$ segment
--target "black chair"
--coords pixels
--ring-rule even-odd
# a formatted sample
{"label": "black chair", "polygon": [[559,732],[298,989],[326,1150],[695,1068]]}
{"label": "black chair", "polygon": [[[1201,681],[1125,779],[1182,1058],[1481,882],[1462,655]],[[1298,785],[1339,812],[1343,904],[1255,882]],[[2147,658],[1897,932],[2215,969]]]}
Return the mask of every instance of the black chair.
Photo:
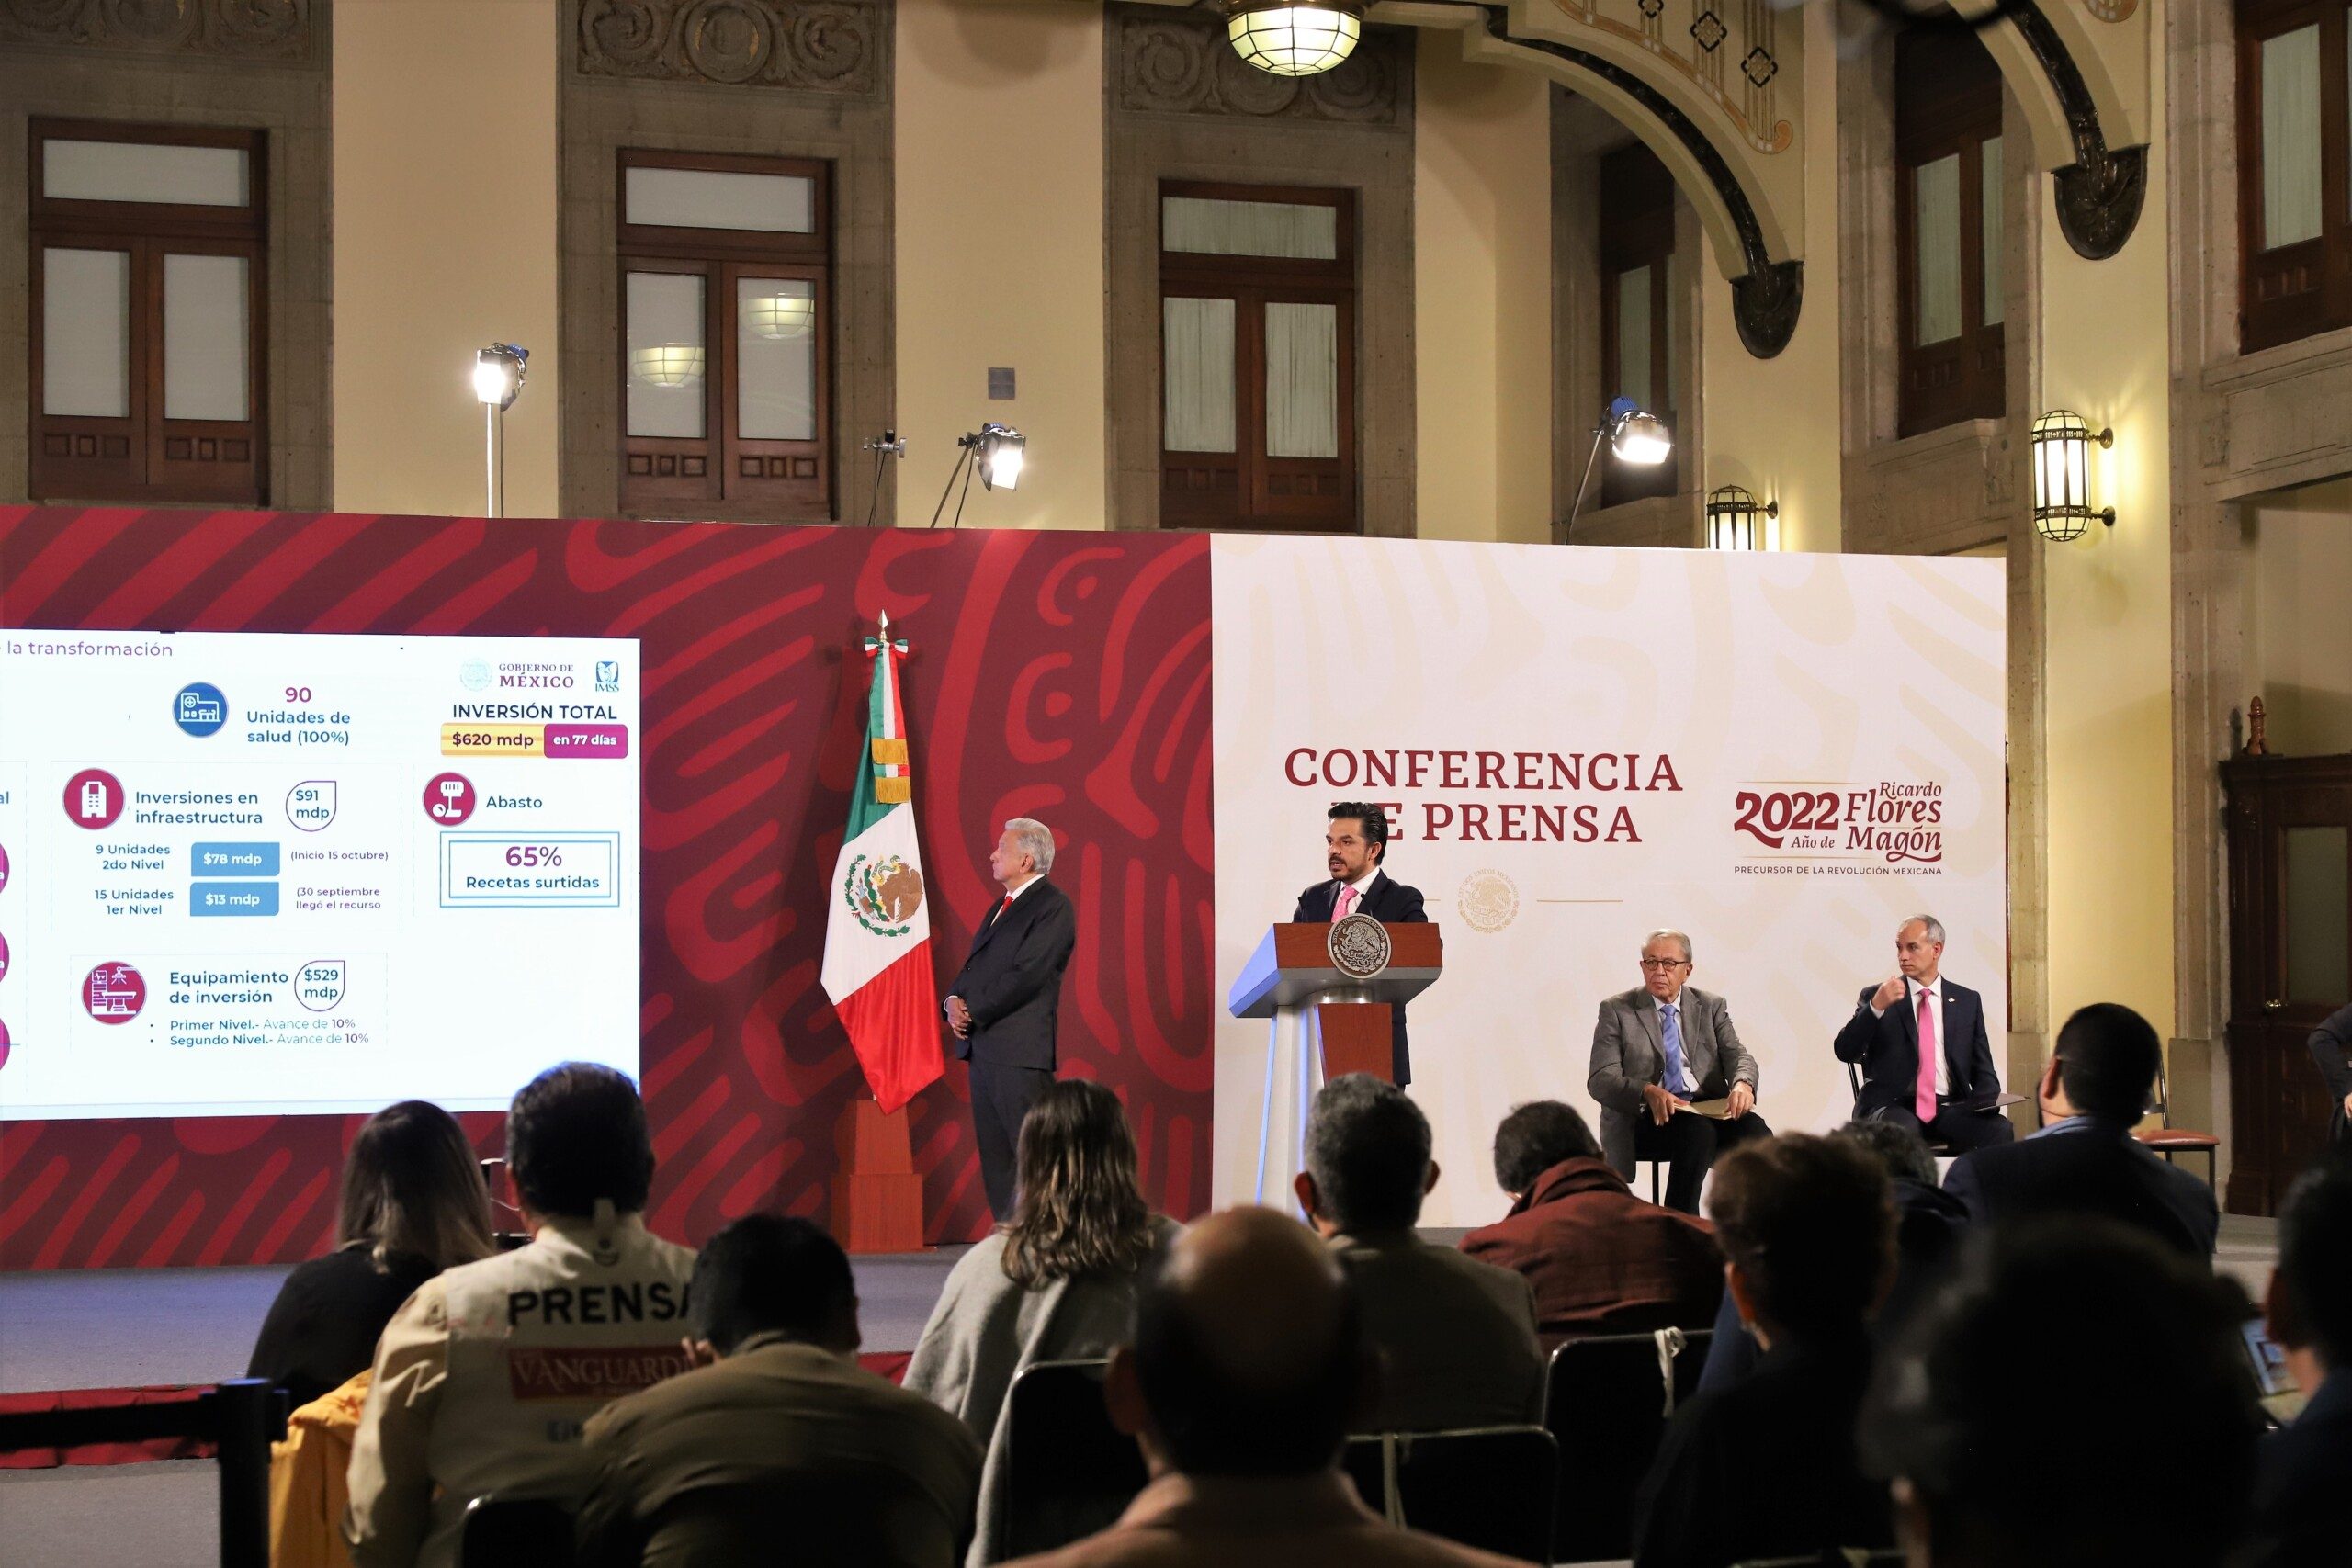
{"label": "black chair", "polygon": [[1549,1561],[1559,1466],[1558,1448],[1551,1433],[1540,1427],[1525,1426],[1357,1437],[1348,1443],[1342,1461],[1364,1504],[1396,1523],[1487,1551],[1529,1562]]}
{"label": "black chair", "polygon": [[[1549,1561],[1572,1562],[1628,1558],[1631,1554],[1634,1495],[1651,1465],[1673,1410],[1695,1391],[1713,1332],[1662,1330],[1655,1334],[1614,1335],[1568,1340],[1553,1352],[1547,1377],[1545,1426],[1558,1447],[1558,1481]],[[1661,1371],[1662,1344],[1681,1347],[1671,1358],[1671,1387]]]}
{"label": "black chair", "polygon": [[268,1568],[270,1445],[286,1434],[287,1395],[265,1379],[238,1379],[219,1383],[194,1399],[158,1403],[134,1402],[0,1414],[0,1453],[146,1442],[163,1439],[189,1439],[215,1446],[219,1485],[219,1560],[223,1568]]}
{"label": "black chair", "polygon": [[1102,1382],[1106,1360],[1039,1362],[1023,1369],[1013,1381],[1001,1421],[1006,1422],[1003,1495],[997,1536],[1001,1558],[1018,1557],[1053,1550],[1101,1530],[1114,1522],[1148,1481],[1144,1460],[1136,1441],[1113,1427],[1103,1399]]}
{"label": "black chair", "polygon": [[572,1568],[575,1559],[573,1514],[562,1505],[547,1499],[502,1496],[493,1493],[475,1497],[468,1503],[461,1526],[459,1568]]}

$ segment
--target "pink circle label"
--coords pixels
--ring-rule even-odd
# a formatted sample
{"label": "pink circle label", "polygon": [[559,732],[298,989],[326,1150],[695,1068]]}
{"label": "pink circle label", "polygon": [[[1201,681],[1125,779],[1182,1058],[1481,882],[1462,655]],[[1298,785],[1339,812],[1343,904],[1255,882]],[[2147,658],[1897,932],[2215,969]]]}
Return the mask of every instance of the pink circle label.
{"label": "pink circle label", "polygon": [[4,934],[0,936],[0,978],[5,978],[7,972],[9,961],[9,949]]}
{"label": "pink circle label", "polygon": [[0,845],[0,890],[4,890],[8,881],[9,870],[9,861],[5,845]]}
{"label": "pink circle label", "polygon": [[125,806],[125,793],[119,781],[105,770],[92,768],[79,772],[69,780],[62,800],[66,813],[75,826],[93,830],[104,829],[114,823]]}
{"label": "pink circle label", "polygon": [[101,964],[89,972],[84,984],[82,1002],[92,1018],[104,1024],[121,1024],[136,1017],[143,1008],[147,994],[142,976],[131,965],[116,961]]}
{"label": "pink circle label", "polygon": [[429,780],[424,793],[423,803],[429,818],[445,828],[462,824],[473,814],[478,797],[469,780],[457,773],[443,773]]}

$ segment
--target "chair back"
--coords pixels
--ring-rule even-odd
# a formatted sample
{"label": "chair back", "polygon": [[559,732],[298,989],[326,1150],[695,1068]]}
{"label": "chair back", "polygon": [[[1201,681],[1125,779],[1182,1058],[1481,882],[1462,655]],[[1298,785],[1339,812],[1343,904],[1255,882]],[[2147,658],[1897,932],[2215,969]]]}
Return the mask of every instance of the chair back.
{"label": "chair back", "polygon": [[1844,1064],[1849,1085],[1849,1090],[1853,1110],[1859,1113],[1861,1086],[1861,1078],[1859,1066],[1856,1063],[1848,1062]]}
{"label": "chair back", "polygon": [[1364,1503],[1394,1522],[1484,1551],[1523,1561],[1549,1562],[1560,1456],[1552,1434],[1541,1427],[1522,1426],[1419,1433],[1386,1433],[1351,1438],[1342,1461]]}
{"label": "chair back", "polygon": [[1111,1526],[1148,1481],[1144,1460],[1136,1441],[1114,1428],[1103,1399],[1102,1382],[1107,1360],[1035,1362],[1017,1374],[1006,1401],[1001,1512],[997,1538],[1001,1557],[1020,1557],[1056,1549]]}
{"label": "chair back", "polygon": [[1550,1562],[1625,1559],[1631,1556],[1634,1495],[1650,1467],[1673,1411],[1695,1391],[1712,1338],[1712,1331],[1661,1330],[1652,1334],[1615,1335],[1567,1340],[1554,1351],[1548,1371],[1545,1425],[1557,1445],[1559,1469]]}
{"label": "chair back", "polygon": [[469,1500],[463,1519],[459,1557],[460,1568],[571,1568],[575,1562],[574,1517],[562,1504],[541,1498],[510,1497],[486,1494]]}

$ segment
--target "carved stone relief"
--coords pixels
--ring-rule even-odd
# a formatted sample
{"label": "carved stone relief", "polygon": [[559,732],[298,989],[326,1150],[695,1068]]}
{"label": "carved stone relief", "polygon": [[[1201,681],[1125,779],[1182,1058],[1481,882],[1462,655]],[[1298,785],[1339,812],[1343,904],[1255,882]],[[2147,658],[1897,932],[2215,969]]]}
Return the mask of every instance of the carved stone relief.
{"label": "carved stone relief", "polygon": [[1227,44],[1221,21],[1187,13],[1161,12],[1120,17],[1114,105],[1129,112],[1248,116],[1383,126],[1399,121],[1401,41],[1378,28],[1367,33],[1348,61],[1333,71],[1303,79],[1275,76],[1248,64]]}
{"label": "carved stone relief", "polygon": [[205,55],[255,62],[307,63],[314,59],[317,31],[313,0],[0,0],[0,43],[152,55]]}
{"label": "carved stone relief", "polygon": [[820,93],[871,96],[880,91],[878,36],[884,25],[872,0],[587,0],[581,9],[575,70],[582,76],[642,79],[721,85],[757,85]]}

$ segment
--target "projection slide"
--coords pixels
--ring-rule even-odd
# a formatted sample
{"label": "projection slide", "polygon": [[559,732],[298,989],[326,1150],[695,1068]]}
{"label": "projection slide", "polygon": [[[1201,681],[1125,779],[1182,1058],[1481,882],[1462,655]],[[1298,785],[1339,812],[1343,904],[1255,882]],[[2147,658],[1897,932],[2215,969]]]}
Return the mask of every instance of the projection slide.
{"label": "projection slide", "polygon": [[559,1058],[594,1059],[636,1073],[639,1029],[639,656],[635,639],[8,631],[0,641],[0,1120],[371,1111],[398,1098],[428,1098],[454,1110],[501,1109],[530,1074]]}

